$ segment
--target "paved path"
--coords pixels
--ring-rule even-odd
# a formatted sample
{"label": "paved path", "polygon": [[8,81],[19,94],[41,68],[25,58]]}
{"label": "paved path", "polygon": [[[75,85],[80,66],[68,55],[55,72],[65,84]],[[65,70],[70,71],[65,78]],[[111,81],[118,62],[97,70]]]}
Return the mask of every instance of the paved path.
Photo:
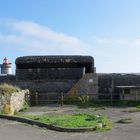
{"label": "paved path", "polygon": [[123,125],[116,128],[108,132],[97,133],[93,132],[83,133],[66,133],[56,132],[48,130],[44,130],[39,128],[26,125],[15,122],[4,120],[0,120],[0,139],[3,140],[67,140],[65,139],[70,140],[140,140],[140,125],[129,125],[129,127]]}
{"label": "paved path", "polygon": [[[134,113],[125,113],[121,111],[125,109],[119,108],[106,108],[108,109],[98,111],[97,113],[99,112],[102,114],[108,114],[108,115],[114,122],[118,120],[120,118],[125,116],[129,116],[133,118],[133,123],[131,124],[115,124],[115,128],[113,128],[113,130],[106,132],[97,133],[97,132],[76,133],[68,133],[58,132],[47,130],[41,129],[37,127],[19,123],[17,122],[5,120],[0,120],[0,140],[140,140],[140,112]],[[67,112],[68,113],[75,110],[71,110],[71,108],[67,107],[63,110]],[[52,110],[49,111],[57,111],[56,108]],[[46,108],[41,108],[41,112],[43,110]],[[88,111],[92,111],[92,109],[88,109],[89,110]],[[80,111],[76,109],[78,108],[74,108],[77,110],[75,111]],[[80,110],[83,112],[84,110]],[[33,107],[32,112],[34,109]],[[60,111],[62,109],[61,107]],[[84,111],[87,111],[87,109],[86,110]]]}

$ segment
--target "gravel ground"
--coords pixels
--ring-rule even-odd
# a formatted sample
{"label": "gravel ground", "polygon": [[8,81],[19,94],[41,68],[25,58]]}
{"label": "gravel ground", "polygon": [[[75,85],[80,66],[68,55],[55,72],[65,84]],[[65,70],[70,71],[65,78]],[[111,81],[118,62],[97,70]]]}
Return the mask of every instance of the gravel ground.
{"label": "gravel ground", "polygon": [[[43,114],[49,113],[47,114],[54,113],[62,114],[71,113],[78,113],[82,112],[89,113],[98,114],[102,114],[108,116],[115,124],[115,126],[111,131],[103,132],[95,132],[75,133],[69,133],[57,132],[38,128],[38,127],[28,125],[10,121],[6,120],[0,120],[0,139],[5,140],[40,140],[38,139],[45,140],[66,140],[64,139],[73,140],[86,140],[84,139],[91,140],[121,140],[119,139],[128,140],[140,140],[140,112],[131,113],[125,112],[123,111],[129,109],[133,109],[131,108],[123,108],[111,107],[107,107],[103,109],[96,110],[92,108],[84,109],[80,109],[75,106],[65,106],[61,107],[57,106],[50,106],[45,107],[33,107],[27,112],[21,115]],[[123,124],[115,123],[117,121],[121,118],[123,118],[124,117],[130,117],[133,119],[133,123],[129,124]]]}

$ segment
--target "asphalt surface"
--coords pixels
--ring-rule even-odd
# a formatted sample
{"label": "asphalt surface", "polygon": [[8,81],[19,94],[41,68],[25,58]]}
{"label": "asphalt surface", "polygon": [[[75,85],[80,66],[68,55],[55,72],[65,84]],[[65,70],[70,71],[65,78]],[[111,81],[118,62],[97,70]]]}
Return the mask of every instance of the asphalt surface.
{"label": "asphalt surface", "polygon": [[114,121],[115,122],[117,118],[123,116],[121,115],[125,114],[125,116],[131,116],[133,119],[133,123],[129,124],[121,124],[115,123],[115,127],[110,131],[106,132],[95,132],[75,133],[68,133],[52,131],[44,129],[39,128],[35,126],[32,126],[20,123],[14,121],[2,120],[0,118],[0,140],[140,140],[140,112],[132,113],[129,114],[127,113],[122,112],[122,109],[116,109],[108,108],[110,109],[102,110],[103,114],[107,112],[109,115]]}

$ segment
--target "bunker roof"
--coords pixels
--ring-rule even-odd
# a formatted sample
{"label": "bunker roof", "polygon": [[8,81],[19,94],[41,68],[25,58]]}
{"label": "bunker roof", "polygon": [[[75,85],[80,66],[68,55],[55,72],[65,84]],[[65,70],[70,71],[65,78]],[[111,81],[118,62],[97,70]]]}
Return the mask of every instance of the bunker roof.
{"label": "bunker roof", "polygon": [[94,61],[94,58],[91,56],[74,55],[56,55],[52,56],[48,55],[50,56],[27,56],[19,57],[17,58],[15,63],[18,64],[24,64],[28,63],[26,64],[34,63],[38,64],[45,63],[92,63],[93,65]]}

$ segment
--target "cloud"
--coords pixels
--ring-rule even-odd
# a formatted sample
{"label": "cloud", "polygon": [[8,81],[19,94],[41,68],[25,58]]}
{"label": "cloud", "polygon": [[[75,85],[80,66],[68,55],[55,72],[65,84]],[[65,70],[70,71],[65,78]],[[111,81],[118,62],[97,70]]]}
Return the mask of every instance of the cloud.
{"label": "cloud", "polygon": [[129,48],[132,47],[139,47],[140,45],[140,38],[112,38],[98,37],[94,37],[90,38],[89,42],[92,44],[99,46],[106,47],[118,47],[120,46],[123,47],[121,46]]}
{"label": "cloud", "polygon": [[0,47],[1,45],[0,57],[4,56],[8,56],[13,57],[13,63],[15,58],[19,56],[26,55],[92,55],[95,59],[95,63],[97,67],[97,72],[140,72],[140,59],[139,55],[140,49],[140,38],[113,38],[101,37],[95,36],[86,41],[83,41],[76,37],[63,33],[55,31],[47,26],[43,26],[37,23],[29,21],[6,21],[5,23],[3,22],[0,23]]}
{"label": "cloud", "polygon": [[140,72],[140,59],[139,55],[140,49],[140,39],[139,37],[135,38],[129,38],[131,37],[125,38],[117,38],[97,37],[95,36],[91,38],[88,41],[91,46],[94,46],[94,50],[96,53],[94,54],[96,62],[97,70],[97,71],[99,70],[101,72]]}
{"label": "cloud", "polygon": [[90,46],[79,39],[75,37],[62,33],[54,31],[51,29],[45,26],[41,26],[41,25],[34,22],[26,21],[11,21],[6,23],[7,27],[8,29],[9,27],[9,33],[5,35],[4,36],[1,32],[0,36],[0,40],[7,43],[13,43],[22,44],[22,48],[19,48],[29,53],[42,54],[86,54],[88,51]]}

